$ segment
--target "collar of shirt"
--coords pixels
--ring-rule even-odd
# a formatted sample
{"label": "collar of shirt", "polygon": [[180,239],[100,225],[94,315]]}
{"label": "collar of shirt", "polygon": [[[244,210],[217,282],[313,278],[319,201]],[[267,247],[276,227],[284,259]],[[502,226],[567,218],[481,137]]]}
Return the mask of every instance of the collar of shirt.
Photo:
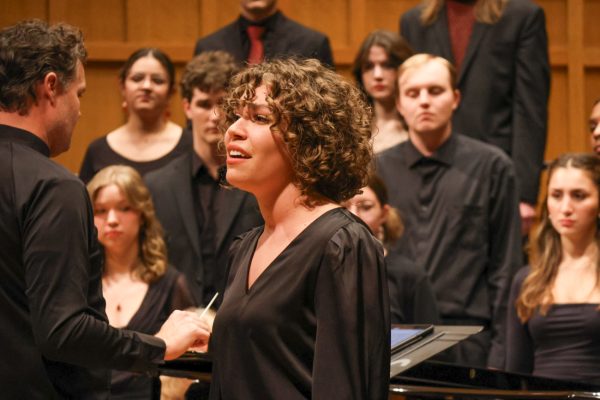
{"label": "collar of shirt", "polygon": [[216,181],[210,174],[203,161],[199,155],[195,152],[196,151],[192,152],[191,165],[191,173],[194,180],[203,176],[209,177],[214,182],[222,185],[226,183],[225,177],[226,175],[226,166],[224,165],[218,168],[218,178]]}
{"label": "collar of shirt", "polygon": [[47,157],[51,156],[50,155],[50,151],[48,146],[45,142],[35,135],[28,131],[7,125],[0,125],[0,140],[5,140],[14,142],[18,142],[21,144],[31,148]]}
{"label": "collar of shirt", "polygon": [[210,176],[207,169],[199,155],[194,151],[195,152],[192,152],[191,172],[193,177],[196,178],[201,177],[199,176],[205,175]]}
{"label": "collar of shirt", "polygon": [[405,147],[404,157],[409,168],[412,168],[417,165],[420,160],[433,160],[445,165],[450,166],[454,163],[454,159],[456,147],[456,134],[452,133],[446,141],[429,157],[423,155],[414,145],[410,139],[407,141],[407,145]]}
{"label": "collar of shirt", "polygon": [[279,10],[272,15],[261,21],[255,22],[251,21],[240,15],[239,20],[239,24],[242,34],[246,35],[247,28],[251,25],[261,26],[265,27],[266,32],[273,31],[275,27],[282,15]]}

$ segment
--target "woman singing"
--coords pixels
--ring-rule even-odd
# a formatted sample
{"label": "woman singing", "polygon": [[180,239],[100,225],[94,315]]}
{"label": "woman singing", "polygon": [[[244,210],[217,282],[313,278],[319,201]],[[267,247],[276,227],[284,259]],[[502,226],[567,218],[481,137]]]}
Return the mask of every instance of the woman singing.
{"label": "woman singing", "polygon": [[361,222],[338,204],[354,196],[365,185],[372,155],[370,143],[371,113],[359,90],[316,61],[279,60],[252,66],[235,77],[224,106],[229,125],[224,140],[227,153],[227,179],[229,183],[256,196],[266,225],[248,232],[232,245],[229,266],[229,284],[214,324],[210,347],[214,362],[211,399],[387,399],[390,362],[389,307],[382,247]]}
{"label": "woman singing", "polygon": [[509,306],[507,346],[507,369],[514,372],[527,373],[551,378],[600,383],[600,286],[599,222],[600,158],[592,154],[566,154],[561,156],[550,165],[546,200],[542,210],[542,219],[532,239],[532,250],[531,267],[520,271],[513,281]]}

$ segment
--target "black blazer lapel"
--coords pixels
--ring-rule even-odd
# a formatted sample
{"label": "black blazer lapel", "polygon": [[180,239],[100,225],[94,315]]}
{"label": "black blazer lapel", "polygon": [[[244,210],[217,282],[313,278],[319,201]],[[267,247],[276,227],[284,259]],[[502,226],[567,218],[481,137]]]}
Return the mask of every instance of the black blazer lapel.
{"label": "black blazer lapel", "polygon": [[228,190],[224,198],[223,203],[220,209],[222,213],[222,223],[218,223],[216,227],[216,241],[215,245],[218,253],[228,233],[231,229],[240,210],[246,195],[246,193],[240,190],[234,189],[230,190],[226,189],[224,190]]}
{"label": "black blazer lapel", "polygon": [[239,18],[231,25],[231,29],[227,33],[228,42],[226,44],[226,48],[222,49],[231,53],[235,59],[242,63],[246,61],[247,57],[247,50],[244,49],[244,42],[248,40],[245,36],[246,35],[243,31],[241,24],[241,19]]}
{"label": "black blazer lapel", "polygon": [[480,46],[482,40],[488,31],[491,25],[475,22],[474,24],[472,33],[468,44],[466,53],[462,63],[461,69],[458,76],[458,85],[460,85],[474,58]]}
{"label": "black blazer lapel", "polygon": [[449,30],[447,20],[446,8],[442,7],[438,16],[433,23],[431,27],[434,33],[434,37],[435,43],[430,43],[429,47],[433,45],[433,48],[438,47],[440,56],[448,60],[453,64],[455,63],[451,47]]}

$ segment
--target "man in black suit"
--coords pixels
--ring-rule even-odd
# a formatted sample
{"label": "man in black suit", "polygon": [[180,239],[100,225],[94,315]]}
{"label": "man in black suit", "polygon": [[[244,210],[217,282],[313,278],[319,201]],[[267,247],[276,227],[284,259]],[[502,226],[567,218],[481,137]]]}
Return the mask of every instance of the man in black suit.
{"label": "man in black suit", "polygon": [[194,151],[173,161],[163,168],[148,174],[145,178],[154,200],[157,215],[165,230],[169,260],[172,265],[185,274],[199,304],[206,305],[216,292],[222,293],[215,304],[219,306],[226,281],[226,265],[229,246],[236,236],[263,223],[255,198],[251,194],[232,188],[223,188],[220,171],[225,162],[225,152],[219,146],[222,136],[218,128],[219,118],[217,111],[231,78],[239,68],[231,55],[221,51],[212,51],[201,54],[188,63],[182,77],[181,86],[184,110],[191,123]]}
{"label": "man in black suit", "polygon": [[92,206],[85,187],[77,177],[48,158],[68,150],[73,131],[80,114],[80,100],[86,86],[83,64],[87,56],[81,33],[71,26],[60,24],[51,27],[38,20],[23,22],[0,31],[0,191],[0,351],[0,383],[2,398],[47,399],[105,399],[109,397],[110,368],[146,372],[155,371],[163,360],[177,357],[196,341],[208,339],[208,327],[192,312],[175,311],[155,336],[114,328],[108,325],[102,293],[102,259],[93,220]]}
{"label": "man in black suit", "polygon": [[520,196],[520,211],[522,222],[522,233],[527,233],[535,216],[534,207],[537,201],[540,172],[543,166],[547,123],[547,105],[549,93],[550,76],[544,11],[530,0],[509,0],[504,3],[497,0],[426,0],[423,4],[406,12],[400,19],[400,31],[416,52],[425,52],[444,57],[453,63],[458,71],[458,87],[462,96],[461,104],[454,114],[453,126],[459,132],[497,146],[506,152],[514,161]]}
{"label": "man in black suit", "polygon": [[[277,8],[276,0],[241,0],[241,15],[237,20],[221,29],[197,41],[194,53],[196,55],[208,50],[222,50],[231,53],[239,64],[248,61],[252,46],[248,31],[257,28],[261,33],[264,59],[271,59],[286,56],[294,56],[304,58],[316,58],[326,65],[333,67],[333,58],[328,37],[321,33],[304,26],[284,16]],[[249,60],[253,62],[257,60]]]}

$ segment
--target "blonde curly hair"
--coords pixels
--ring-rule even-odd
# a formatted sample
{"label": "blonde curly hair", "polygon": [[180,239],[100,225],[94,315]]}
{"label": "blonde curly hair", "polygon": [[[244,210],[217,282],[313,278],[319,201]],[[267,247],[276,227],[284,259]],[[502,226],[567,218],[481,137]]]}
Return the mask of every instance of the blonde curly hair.
{"label": "blonde curly hair", "polygon": [[163,230],[156,216],[150,193],[138,172],[129,166],[119,165],[112,165],[100,170],[87,185],[87,189],[93,204],[101,189],[110,185],[116,185],[121,191],[131,207],[141,213],[142,222],[139,235],[139,256],[140,262],[133,272],[144,282],[151,283],[165,274],[167,266],[167,253],[166,246],[163,236]]}

